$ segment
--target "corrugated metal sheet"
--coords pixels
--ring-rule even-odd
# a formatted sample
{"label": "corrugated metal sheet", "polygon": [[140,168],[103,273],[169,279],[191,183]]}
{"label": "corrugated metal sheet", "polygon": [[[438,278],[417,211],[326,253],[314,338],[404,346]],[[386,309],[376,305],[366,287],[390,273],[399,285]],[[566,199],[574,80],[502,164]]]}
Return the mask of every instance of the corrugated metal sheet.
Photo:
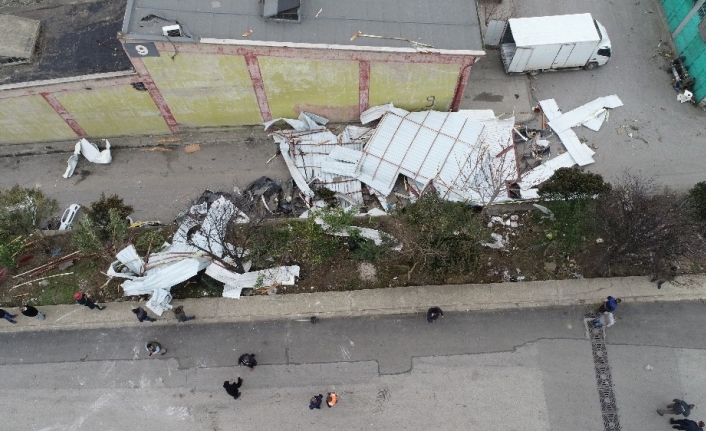
{"label": "corrugated metal sheet", "polygon": [[600,37],[590,14],[583,14],[521,18],[512,18],[508,20],[517,47],[522,47],[538,45],[564,44],[588,41],[600,42]]}
{"label": "corrugated metal sheet", "polygon": [[570,167],[575,165],[576,163],[569,153],[564,153],[556,157],[547,161],[541,165],[525,173],[519,183],[521,190],[527,190],[549,179],[557,169],[564,167]]}
{"label": "corrugated metal sheet", "polygon": [[[494,148],[502,149],[502,142],[509,142],[509,134],[499,142],[491,142],[498,130],[489,129],[486,143],[480,138],[485,128],[483,124],[470,120],[467,116],[476,114],[463,114],[432,111],[410,113],[403,117],[391,112],[387,113],[378,126],[375,133],[364,149],[364,154],[359,164],[360,180],[386,195],[392,192],[398,175],[403,174],[419,184],[427,184],[432,180],[450,200],[476,200],[481,198],[467,187],[475,188],[482,182],[473,176],[479,163],[493,162],[484,153],[490,154]],[[490,121],[486,113],[478,113],[479,117]],[[508,152],[508,157],[514,157],[513,152]],[[499,127],[508,129],[504,123]]]}
{"label": "corrugated metal sheet", "polygon": [[604,108],[616,108],[624,105],[617,95],[609,95],[611,96],[600,97],[575,109],[565,113],[559,117],[549,121],[548,125],[557,132],[560,132],[580,125],[585,121],[595,116],[595,114]]}
{"label": "corrugated metal sheet", "polygon": [[210,260],[190,258],[184,259],[170,265],[164,265],[149,271],[147,275],[138,279],[128,280],[122,283],[122,287],[126,296],[151,294],[156,289],[160,288],[169,290],[173,286],[187,280],[195,275],[210,264]]}
{"label": "corrugated metal sheet", "polygon": [[[341,148],[359,152],[362,148],[362,142],[353,142],[345,144],[338,144],[339,137],[328,131],[302,132],[293,132],[279,132],[278,136],[281,140],[280,147],[282,153],[287,153],[285,159],[296,183],[301,190],[304,185],[305,189],[309,189],[309,185],[316,179],[323,186],[332,191],[346,196],[347,200],[340,199],[342,207],[350,206],[349,200],[358,205],[363,205],[362,188],[360,181],[356,179],[325,168],[328,164],[329,154],[333,151]],[[313,192],[308,192],[307,195],[313,196]]]}

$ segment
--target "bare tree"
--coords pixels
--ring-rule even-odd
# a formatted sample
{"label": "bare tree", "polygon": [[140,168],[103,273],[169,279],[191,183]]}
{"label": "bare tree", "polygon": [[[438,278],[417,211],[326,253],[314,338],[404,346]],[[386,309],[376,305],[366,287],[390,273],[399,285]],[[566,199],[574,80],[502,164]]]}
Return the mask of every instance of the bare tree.
{"label": "bare tree", "polygon": [[[457,189],[467,200],[478,205],[484,205],[484,212],[488,206],[493,204],[502,195],[509,196],[509,185],[518,180],[518,167],[516,162],[515,143],[509,143],[506,147],[502,147],[496,143],[491,144],[481,141],[476,151],[471,152],[468,160],[457,160],[460,174],[450,186]],[[451,191],[443,197],[448,198]]]}
{"label": "bare tree", "polygon": [[628,264],[637,265],[663,279],[674,275],[674,260],[683,256],[692,256],[703,252],[703,239],[695,234],[693,220],[689,216],[685,195],[661,187],[652,179],[626,172],[614,186],[612,190],[599,196],[597,200],[597,229],[607,247],[601,258],[604,272],[608,274],[612,266],[619,264]]}

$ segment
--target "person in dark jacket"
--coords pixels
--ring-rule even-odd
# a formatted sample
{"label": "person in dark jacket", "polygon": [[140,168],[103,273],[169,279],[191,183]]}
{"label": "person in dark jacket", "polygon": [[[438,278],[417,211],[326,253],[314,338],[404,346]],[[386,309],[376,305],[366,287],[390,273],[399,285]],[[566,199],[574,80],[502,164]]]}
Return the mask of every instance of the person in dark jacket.
{"label": "person in dark jacket", "polygon": [[310,410],[316,409],[320,409],[323,398],[323,394],[318,394],[320,395],[315,396],[310,399],[310,404],[309,406]]}
{"label": "person in dark jacket", "polygon": [[5,319],[11,323],[15,324],[17,323],[14,319],[15,316],[16,318],[16,315],[12,315],[12,314],[2,309],[0,309],[0,318],[4,318]]}
{"label": "person in dark jacket", "polygon": [[232,380],[228,381],[224,381],[223,386],[227,393],[235,399],[237,399],[240,395],[239,389],[242,384],[242,380],[239,375],[236,383]]}
{"label": "person in dark jacket", "polygon": [[90,309],[96,308],[102,311],[105,307],[93,302],[88,295],[81,292],[78,292],[73,295],[76,303],[87,307]]}
{"label": "person in dark jacket", "polygon": [[44,320],[45,318],[44,314],[38,311],[38,309],[32,306],[26,305],[20,308],[20,310],[22,314],[28,317],[35,317],[40,320]]}
{"label": "person in dark jacket", "polygon": [[167,350],[168,349],[164,349],[160,343],[156,341],[150,341],[146,343],[145,347],[148,353],[148,356],[152,357],[152,356],[157,354],[162,355],[166,354]]}
{"label": "person in dark jacket", "polygon": [[672,428],[675,429],[685,431],[702,431],[705,425],[703,421],[696,422],[691,420],[686,419],[682,419],[676,420],[670,417],[670,424],[673,424]]}
{"label": "person in dark jacket", "polygon": [[684,417],[688,417],[691,411],[691,410],[695,408],[695,404],[688,404],[683,400],[678,399],[674,399],[672,404],[667,405],[667,409],[657,409],[657,413],[661,416],[665,414],[676,415],[683,415]]}
{"label": "person in dark jacket", "polygon": [[187,321],[195,319],[195,316],[187,316],[184,310],[182,305],[176,307],[172,310],[175,315],[176,319],[180,322],[187,322]]}
{"label": "person in dark jacket", "polygon": [[619,303],[623,301],[619,298],[615,298],[611,296],[608,296],[606,301],[599,307],[598,312],[600,313],[611,312],[615,311]]}
{"label": "person in dark jacket", "polygon": [[238,361],[239,365],[240,366],[244,366],[248,367],[252,371],[257,364],[257,362],[255,359],[255,354],[253,353],[249,354],[247,353],[240,356]]}
{"label": "person in dark jacket", "polygon": [[148,322],[155,322],[156,320],[155,318],[149,317],[147,313],[143,308],[138,306],[139,307],[133,307],[132,312],[136,315],[137,319],[141,322],[147,321]]}
{"label": "person in dark jacket", "polygon": [[435,306],[428,309],[427,314],[427,320],[429,323],[433,323],[434,321],[440,317],[443,317],[443,312],[440,308]]}

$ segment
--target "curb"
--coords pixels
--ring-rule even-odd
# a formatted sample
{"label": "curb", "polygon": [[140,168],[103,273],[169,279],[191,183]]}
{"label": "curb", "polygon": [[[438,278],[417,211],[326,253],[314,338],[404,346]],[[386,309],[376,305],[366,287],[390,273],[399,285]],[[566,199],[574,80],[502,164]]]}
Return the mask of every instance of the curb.
{"label": "curb", "polygon": [[[427,308],[436,305],[449,312],[494,311],[558,306],[597,305],[609,295],[619,297],[625,302],[665,302],[706,300],[706,275],[700,274],[680,277],[659,289],[645,277],[634,277],[502,283],[481,285],[449,285],[404,287],[338,292],[244,297],[237,300],[225,298],[209,298],[174,301],[175,304],[183,305],[188,315],[196,315],[195,324],[307,319],[313,315],[324,318],[410,314],[426,312]],[[92,310],[76,305],[63,305],[38,307],[48,317],[43,321],[19,315],[15,325],[0,321],[0,333],[42,330],[58,330],[132,327],[151,323],[138,323],[131,311],[134,301],[108,303],[105,311]],[[152,325],[179,324],[168,311]]]}

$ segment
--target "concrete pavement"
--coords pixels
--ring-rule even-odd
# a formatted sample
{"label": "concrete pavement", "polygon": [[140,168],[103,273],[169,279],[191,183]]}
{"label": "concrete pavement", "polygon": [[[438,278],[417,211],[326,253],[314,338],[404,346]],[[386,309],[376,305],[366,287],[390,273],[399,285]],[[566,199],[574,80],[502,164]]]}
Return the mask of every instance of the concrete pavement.
{"label": "concrete pavement", "polygon": [[[187,314],[198,316],[193,323],[240,322],[286,319],[305,319],[314,315],[323,318],[421,313],[431,306],[436,305],[447,311],[464,311],[518,309],[536,307],[598,304],[609,295],[622,298],[626,302],[688,301],[706,299],[706,275],[683,276],[673,282],[665,283],[660,290],[645,277],[563,280],[473,285],[418,286],[341,292],[243,297],[239,299],[211,298],[180,300],[173,303],[183,305]],[[65,305],[38,307],[48,317],[43,321],[19,315],[16,325],[0,320],[0,332],[29,331],[41,329],[100,328],[133,326],[139,324],[130,309],[136,302],[109,302],[105,311],[91,310],[79,305]],[[172,324],[176,323],[172,313],[167,311],[154,325]],[[15,313],[17,309],[8,311]]]}

